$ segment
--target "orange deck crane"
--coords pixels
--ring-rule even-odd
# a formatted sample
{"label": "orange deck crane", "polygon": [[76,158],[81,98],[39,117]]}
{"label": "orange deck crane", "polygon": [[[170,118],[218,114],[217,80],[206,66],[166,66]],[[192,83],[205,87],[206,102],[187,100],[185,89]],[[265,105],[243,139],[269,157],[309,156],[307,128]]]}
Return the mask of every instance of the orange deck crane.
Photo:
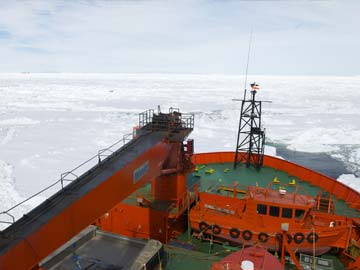
{"label": "orange deck crane", "polygon": [[[193,129],[194,121],[193,115],[182,115],[178,110],[170,108],[169,113],[155,113],[152,109],[139,115],[139,127],[133,139],[92,168],[11,225],[0,234],[0,270],[9,270],[38,269],[38,263],[85,228],[133,192],[148,182],[162,175],[166,160],[179,160],[176,169],[181,171],[183,166],[190,163],[190,157],[182,151],[174,151],[174,148],[183,149],[183,143],[185,139]],[[171,156],[181,154],[176,158]]]}

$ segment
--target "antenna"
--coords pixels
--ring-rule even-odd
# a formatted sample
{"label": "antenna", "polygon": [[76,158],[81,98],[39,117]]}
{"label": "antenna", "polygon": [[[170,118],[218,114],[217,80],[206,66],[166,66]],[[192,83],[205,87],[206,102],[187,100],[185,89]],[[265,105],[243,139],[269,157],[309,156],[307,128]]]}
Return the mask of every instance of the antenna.
{"label": "antenna", "polygon": [[247,83],[247,79],[250,56],[252,39],[253,29],[251,28],[246,69],[244,92],[244,99],[242,100],[232,99],[234,100],[242,102],[241,107],[239,124],[237,140],[234,163],[234,168],[235,170],[238,164],[243,163],[248,167],[251,165],[260,170],[263,164],[263,160],[265,141],[265,129],[262,128],[261,118],[262,110],[262,102],[268,102],[255,100],[255,96],[260,87],[255,82],[251,84],[251,98],[246,101],[247,88],[246,90]]}
{"label": "antenna", "polygon": [[246,97],[247,88],[246,90],[247,83],[247,79],[248,71],[250,56],[251,47],[253,31],[253,30],[252,26],[251,29],[249,43],[248,50],[247,61],[245,77],[244,90],[244,101]]}

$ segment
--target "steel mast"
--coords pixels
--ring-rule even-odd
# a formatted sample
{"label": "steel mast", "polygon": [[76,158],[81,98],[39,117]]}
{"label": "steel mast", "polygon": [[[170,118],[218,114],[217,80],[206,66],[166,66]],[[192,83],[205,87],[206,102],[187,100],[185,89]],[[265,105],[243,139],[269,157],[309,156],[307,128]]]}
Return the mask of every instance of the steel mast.
{"label": "steel mast", "polygon": [[262,102],[255,99],[255,96],[259,88],[257,83],[251,84],[252,90],[250,91],[251,97],[250,99],[246,99],[246,95],[244,95],[244,99],[242,100],[239,124],[234,164],[235,169],[239,163],[245,163],[247,168],[251,165],[258,169],[262,168],[264,151],[265,139],[265,129],[262,128],[261,122]]}

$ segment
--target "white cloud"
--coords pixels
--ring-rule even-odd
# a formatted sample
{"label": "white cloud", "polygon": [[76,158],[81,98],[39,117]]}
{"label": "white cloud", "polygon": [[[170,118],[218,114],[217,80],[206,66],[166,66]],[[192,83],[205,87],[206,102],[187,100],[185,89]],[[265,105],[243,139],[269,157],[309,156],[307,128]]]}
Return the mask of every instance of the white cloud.
{"label": "white cloud", "polygon": [[341,74],[348,75],[358,73],[357,64],[360,60],[357,52],[360,42],[356,27],[360,24],[360,20],[356,12],[360,7],[360,3],[355,1],[341,2],[314,2],[226,1],[40,1],[30,1],[24,2],[8,1],[0,3],[0,31],[10,32],[10,37],[2,38],[0,33],[0,71],[35,71],[104,72],[178,72],[217,73],[242,73],[244,69],[250,27],[254,27],[254,43],[250,68],[251,73],[280,74]]}

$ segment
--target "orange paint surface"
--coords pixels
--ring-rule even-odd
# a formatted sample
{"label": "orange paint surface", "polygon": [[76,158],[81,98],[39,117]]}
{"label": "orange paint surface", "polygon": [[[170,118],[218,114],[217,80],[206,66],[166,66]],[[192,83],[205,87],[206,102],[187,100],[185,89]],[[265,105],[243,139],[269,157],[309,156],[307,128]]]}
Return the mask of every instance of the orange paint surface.
{"label": "orange paint surface", "polygon": [[[113,207],[120,201],[152,179],[160,174],[161,167],[162,163],[169,154],[170,149],[169,144],[165,142],[161,142],[154,146],[132,162],[119,171],[99,186],[88,193],[52,219],[29,237],[23,240],[0,257],[0,270],[19,270],[30,269],[51,253],[62,245]],[[149,160],[149,168],[146,174],[135,184],[133,182],[133,171]]]}
{"label": "orange paint surface", "polygon": [[[104,229],[133,237],[154,238],[167,242],[172,234],[186,224],[181,222],[176,225],[166,212],[153,210],[137,206],[126,205],[118,203],[123,199],[152,179],[155,179],[162,174],[162,165],[171,153],[172,147],[166,141],[156,145],[111,177],[95,189],[91,191],[55,217],[26,239],[20,242],[0,258],[0,270],[6,270],[31,269],[40,261],[62,245],[90,224],[95,223]],[[318,186],[344,200],[350,203],[355,208],[360,209],[360,194],[343,184],[326,176],[290,162],[273,157],[264,156],[264,165],[282,170],[305,181]],[[185,175],[168,175],[172,176],[162,176],[153,182],[156,198],[173,201],[185,200],[183,196],[185,189]],[[193,154],[192,158],[193,164],[203,164],[223,162],[234,162],[234,152],[220,152],[216,153]],[[149,161],[149,170],[135,185],[133,182],[133,171],[147,161]],[[198,226],[197,222],[201,220],[212,220],[212,216],[198,216],[191,226]],[[224,232],[229,234],[230,227],[234,225],[230,219]],[[235,198],[230,198],[223,201],[225,209],[227,203],[235,203],[227,201]],[[339,242],[344,240],[338,234]],[[107,211],[109,215],[104,215]]]}

